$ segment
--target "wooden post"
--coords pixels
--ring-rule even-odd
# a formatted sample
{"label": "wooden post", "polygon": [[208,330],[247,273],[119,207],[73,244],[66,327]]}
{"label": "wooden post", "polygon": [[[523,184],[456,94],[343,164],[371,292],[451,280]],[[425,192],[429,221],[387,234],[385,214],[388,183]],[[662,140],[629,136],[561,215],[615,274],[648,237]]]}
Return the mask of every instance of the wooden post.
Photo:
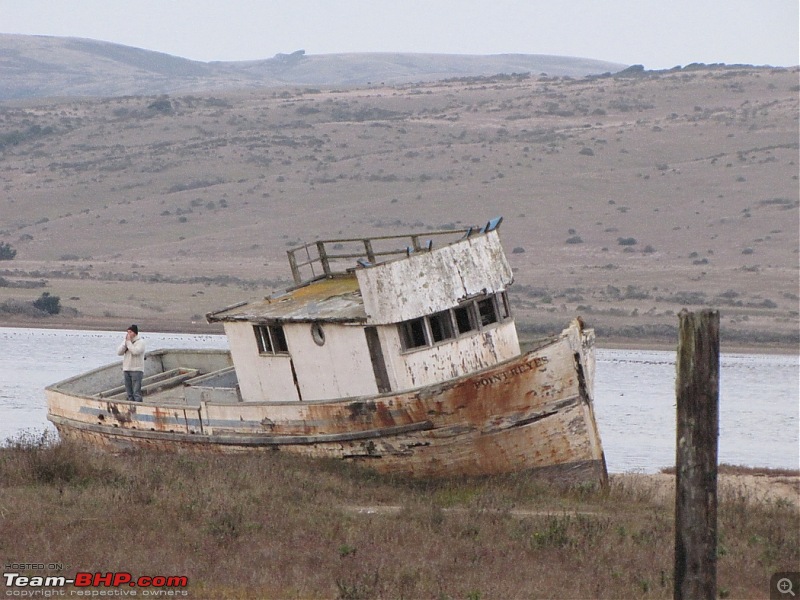
{"label": "wooden post", "polygon": [[705,310],[697,314],[683,310],[679,315],[679,334],[676,387],[677,407],[674,599],[677,600],[716,599],[717,506],[717,461],[719,386],[719,311]]}

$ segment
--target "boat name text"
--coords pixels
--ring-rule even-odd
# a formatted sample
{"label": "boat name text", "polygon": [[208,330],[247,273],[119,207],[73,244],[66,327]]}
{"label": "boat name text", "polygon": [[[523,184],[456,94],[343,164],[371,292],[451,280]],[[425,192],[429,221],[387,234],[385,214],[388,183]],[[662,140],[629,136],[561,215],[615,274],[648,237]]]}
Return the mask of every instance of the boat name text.
{"label": "boat name text", "polygon": [[506,371],[482,378],[474,382],[475,388],[493,385],[504,381],[515,376],[538,368],[548,363],[548,357],[534,357],[531,361],[514,367]]}

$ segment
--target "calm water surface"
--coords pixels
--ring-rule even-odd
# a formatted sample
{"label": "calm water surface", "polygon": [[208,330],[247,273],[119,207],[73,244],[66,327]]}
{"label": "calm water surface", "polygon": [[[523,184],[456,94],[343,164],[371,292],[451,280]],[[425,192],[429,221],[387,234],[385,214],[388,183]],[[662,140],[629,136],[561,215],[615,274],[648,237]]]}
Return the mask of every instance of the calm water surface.
{"label": "calm water surface", "polygon": [[[675,352],[659,351],[598,350],[596,379],[596,414],[610,472],[637,470],[651,472],[664,466],[675,465]],[[798,355],[723,354],[720,359],[720,431],[718,455],[720,463],[761,467],[798,469],[800,465],[800,361]]]}
{"label": "calm water surface", "polygon": [[[651,472],[675,463],[675,353],[664,351],[598,350],[596,378],[596,414],[610,472],[640,471]],[[763,355],[723,354],[721,358],[719,460],[726,463],[777,468],[799,468],[800,406],[798,390],[800,383],[800,363],[797,355]],[[119,360],[114,351],[124,336],[124,332],[111,332],[0,328],[0,442],[27,430],[40,431],[51,426],[46,418],[45,386],[93,368]],[[227,348],[226,337],[219,335],[163,334],[142,333],[149,349],[194,347],[207,348]]]}

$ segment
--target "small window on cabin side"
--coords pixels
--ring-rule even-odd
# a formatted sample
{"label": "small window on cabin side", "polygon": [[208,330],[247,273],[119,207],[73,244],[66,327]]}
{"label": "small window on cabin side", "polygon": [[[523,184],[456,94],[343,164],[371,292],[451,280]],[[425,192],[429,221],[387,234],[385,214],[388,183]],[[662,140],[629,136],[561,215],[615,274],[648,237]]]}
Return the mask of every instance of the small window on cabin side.
{"label": "small window on cabin side", "polygon": [[254,326],[254,330],[259,352],[261,354],[267,354],[288,353],[288,347],[282,325],[271,325],[269,326]]}
{"label": "small window on cabin side", "polygon": [[449,310],[430,315],[429,319],[432,337],[434,343],[455,337],[451,318]]}
{"label": "small window on cabin side", "polygon": [[279,353],[279,352],[284,353],[288,352],[288,347],[282,325],[271,325],[269,328],[274,352]]}
{"label": "small window on cabin side", "polygon": [[400,328],[402,344],[405,350],[424,346],[428,345],[425,332],[424,317],[400,323]]}
{"label": "small window on cabin side", "polygon": [[457,307],[453,310],[459,335],[473,330],[477,329],[476,321],[475,321],[472,302],[465,305]]}
{"label": "small window on cabin side", "polygon": [[323,346],[325,343],[325,332],[320,323],[313,323],[311,327],[311,335],[314,342],[319,346]]}
{"label": "small window on cabin side", "polygon": [[478,301],[477,304],[481,326],[484,327],[498,321],[498,317],[494,300],[494,297],[490,297]]}
{"label": "small window on cabin side", "polygon": [[254,326],[254,331],[256,338],[258,349],[260,354],[272,353],[272,347],[269,336],[268,328],[263,326]]}

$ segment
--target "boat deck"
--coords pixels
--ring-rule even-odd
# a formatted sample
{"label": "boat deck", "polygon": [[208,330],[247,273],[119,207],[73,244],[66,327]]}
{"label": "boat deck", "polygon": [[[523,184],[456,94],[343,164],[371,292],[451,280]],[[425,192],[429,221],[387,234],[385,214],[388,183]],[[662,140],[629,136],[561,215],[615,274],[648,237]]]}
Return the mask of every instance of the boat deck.
{"label": "boat deck", "polygon": [[[239,394],[234,367],[228,367],[209,373],[204,373],[196,368],[178,367],[167,371],[157,373],[144,378],[142,384],[143,403],[164,406],[184,406],[199,407],[202,399],[213,399],[222,402],[226,397],[229,402],[240,402],[242,398]],[[103,399],[126,400],[125,386],[118,386],[93,395],[94,398]]]}
{"label": "boat deck", "polygon": [[[199,407],[203,400],[230,403],[241,401],[237,376],[228,351],[168,350],[159,350],[148,354],[142,386],[143,403],[166,406],[186,406]],[[49,390],[96,400],[105,400],[127,402],[119,363],[114,363],[94,370],[86,374],[69,379],[50,386]]]}
{"label": "boat deck", "polygon": [[[142,392],[143,396],[152,396],[162,391],[169,390],[188,382],[193,378],[198,377],[198,369],[176,368],[170,370],[152,375],[143,379],[142,384]],[[118,386],[108,390],[100,392],[94,396],[100,398],[125,399],[125,390],[124,386]]]}

